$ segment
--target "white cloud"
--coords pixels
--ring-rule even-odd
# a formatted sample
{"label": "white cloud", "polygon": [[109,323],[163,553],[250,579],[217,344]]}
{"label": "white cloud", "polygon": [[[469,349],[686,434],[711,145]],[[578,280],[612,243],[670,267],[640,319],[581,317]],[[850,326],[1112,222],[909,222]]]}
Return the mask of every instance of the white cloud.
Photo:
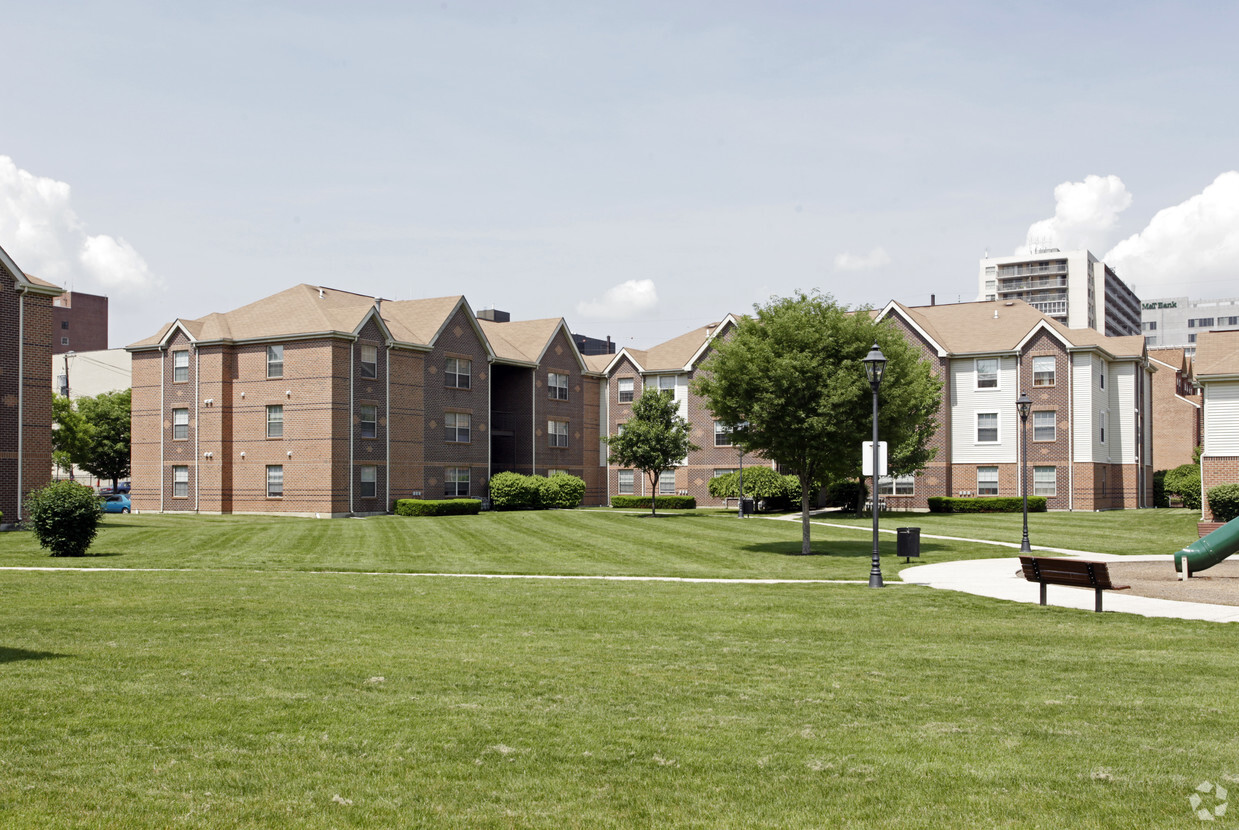
{"label": "white cloud", "polygon": [[1054,217],[1034,222],[1029,228],[1024,247],[1017,249],[1016,254],[1027,254],[1032,248],[1053,247],[1068,250],[1087,248],[1098,249],[1110,242],[1120,213],[1130,206],[1133,198],[1119,177],[1113,175],[1105,176],[1089,175],[1081,182],[1064,182],[1055,187],[1054,194],[1056,203]]}
{"label": "white cloud", "polygon": [[864,271],[877,269],[890,263],[891,259],[885,250],[880,246],[872,249],[867,255],[855,255],[848,252],[841,253],[835,257],[834,263],[837,270],[848,271]]}
{"label": "white cloud", "polygon": [[89,235],[84,224],[72,207],[70,186],[66,183],[35,175],[21,169],[8,156],[0,156],[0,242],[24,271],[56,283],[88,291],[109,292],[149,289],[159,283],[140,254],[126,240],[106,235]]}
{"label": "white cloud", "polygon": [[618,320],[630,318],[654,308],[659,302],[654,282],[648,278],[643,280],[629,280],[606,290],[601,299],[579,302],[576,308],[577,312],[587,318],[603,320]]}
{"label": "white cloud", "polygon": [[1139,286],[1139,293],[1145,297],[1181,295],[1190,289],[1216,295],[1218,290],[1196,287],[1205,283],[1231,282],[1232,288],[1222,293],[1234,294],[1233,285],[1239,277],[1239,171],[1228,171],[1220,175],[1200,193],[1179,204],[1159,211],[1142,231],[1120,242],[1103,257],[1131,287]]}

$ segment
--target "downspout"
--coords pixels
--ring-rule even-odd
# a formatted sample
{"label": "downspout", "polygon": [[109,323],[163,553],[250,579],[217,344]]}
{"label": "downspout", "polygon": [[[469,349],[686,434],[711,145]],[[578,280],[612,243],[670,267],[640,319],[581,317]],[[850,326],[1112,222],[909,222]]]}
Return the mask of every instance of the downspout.
{"label": "downspout", "polygon": [[385,448],[386,466],[385,501],[388,506],[387,512],[394,512],[394,506],[392,501],[390,488],[391,482],[391,439],[392,419],[390,393],[391,383],[391,366],[392,344],[390,339],[387,344],[387,357],[385,369],[386,380],[385,399],[385,405],[387,420],[387,424],[385,428]]}
{"label": "downspout", "polygon": [[195,344],[194,348],[195,364],[195,397],[193,410],[195,414],[194,425],[194,433],[195,437],[194,446],[195,513],[200,513],[200,472],[199,468],[200,432],[200,420],[201,414],[199,409],[200,391],[200,354]]}
{"label": "downspout", "polygon": [[531,463],[531,475],[536,475],[536,469],[537,429],[538,418],[536,410],[537,398],[537,383],[536,385],[537,367],[531,370]]}
{"label": "downspout", "polygon": [[160,409],[158,417],[159,436],[159,454],[158,471],[159,493],[159,511],[163,514],[165,507],[164,503],[165,495],[164,476],[165,466],[164,445],[165,439],[162,418],[166,407],[165,392],[166,359],[167,353],[166,344],[161,344],[159,348],[161,353],[160,362],[161,377],[160,388]]}
{"label": "downspout", "polygon": [[493,386],[494,364],[493,358],[488,357],[488,363],[492,366],[488,373],[487,382],[488,403],[487,410],[488,431],[487,446],[487,497],[489,497],[490,480],[493,474],[493,431],[494,427],[493,420]]}
{"label": "downspout", "polygon": [[353,477],[354,455],[354,401],[355,395],[354,374],[355,352],[355,340],[350,343],[350,356],[349,379],[350,383],[349,398],[349,413],[347,434],[349,449],[348,476],[348,512],[351,517],[354,512],[354,496]]}
{"label": "downspout", "polygon": [[23,452],[24,448],[23,435],[24,405],[24,341],[25,337],[24,322],[24,301],[27,294],[23,285],[19,290],[18,360],[17,422],[17,463],[16,482],[17,520],[20,524],[23,509],[22,490]]}
{"label": "downspout", "polygon": [[1068,352],[1068,451],[1069,500],[1068,505],[1069,512],[1074,511],[1074,459],[1075,455],[1074,444],[1074,396],[1073,392],[1074,370],[1074,354]]}

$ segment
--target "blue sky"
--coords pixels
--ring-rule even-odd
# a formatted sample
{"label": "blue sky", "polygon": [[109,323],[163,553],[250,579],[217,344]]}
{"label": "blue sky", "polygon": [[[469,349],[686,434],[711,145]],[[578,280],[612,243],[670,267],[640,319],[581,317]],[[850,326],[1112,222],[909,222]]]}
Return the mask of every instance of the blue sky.
{"label": "blue sky", "polygon": [[464,293],[476,308],[494,305],[521,319],[563,315],[574,330],[642,347],[796,289],[821,289],[847,304],[973,300],[979,257],[1014,253],[1038,222],[1037,240],[1114,253],[1119,272],[1145,297],[1239,295],[1239,116],[1233,104],[1239,78],[1233,43],[1239,6],[1217,3],[624,3],[175,3],[23,4],[4,12],[8,81],[0,90],[0,243],[28,272],[111,297],[113,346],[145,337],[166,320],[226,310],[304,281],[400,299]]}

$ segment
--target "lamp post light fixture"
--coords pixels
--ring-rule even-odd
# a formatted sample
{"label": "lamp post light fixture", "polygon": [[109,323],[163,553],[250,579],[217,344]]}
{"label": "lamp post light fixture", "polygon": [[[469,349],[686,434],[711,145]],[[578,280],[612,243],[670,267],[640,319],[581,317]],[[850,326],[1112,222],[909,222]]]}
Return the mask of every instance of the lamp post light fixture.
{"label": "lamp post light fixture", "polygon": [[879,409],[878,394],[887,361],[876,341],[867,356],[863,359],[867,378],[872,389],[872,454],[873,490],[871,494],[872,514],[872,536],[873,544],[871,570],[869,577],[869,587],[874,588],[884,587],[880,568],[879,551],[879,516],[878,503],[879,463],[878,418]]}
{"label": "lamp post light fixture", "polygon": [[1027,422],[1031,409],[1032,401],[1024,391],[1015,402],[1021,422],[1021,487],[1023,503],[1023,532],[1020,552],[1030,554],[1031,550],[1028,528],[1027,458]]}

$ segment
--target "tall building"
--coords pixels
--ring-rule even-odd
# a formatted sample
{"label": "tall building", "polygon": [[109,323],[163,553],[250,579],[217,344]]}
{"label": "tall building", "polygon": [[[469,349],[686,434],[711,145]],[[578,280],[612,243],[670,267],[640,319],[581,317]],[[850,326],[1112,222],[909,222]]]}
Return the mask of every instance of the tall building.
{"label": "tall building", "polygon": [[1109,336],[1127,336],[1141,333],[1141,304],[1139,299],[1114,271],[1086,250],[1070,251],[1048,248],[1030,254],[980,259],[978,301],[1023,300],[1046,315],[1070,328],[1090,328]]}
{"label": "tall building", "polygon": [[100,351],[108,349],[108,298],[104,296],[68,291],[53,300],[53,354],[72,352]]}
{"label": "tall building", "polygon": [[1142,327],[1148,347],[1181,347],[1190,358],[1195,354],[1198,336],[1207,331],[1222,331],[1239,329],[1239,298],[1200,300],[1192,300],[1187,297],[1171,297],[1142,302]]}

